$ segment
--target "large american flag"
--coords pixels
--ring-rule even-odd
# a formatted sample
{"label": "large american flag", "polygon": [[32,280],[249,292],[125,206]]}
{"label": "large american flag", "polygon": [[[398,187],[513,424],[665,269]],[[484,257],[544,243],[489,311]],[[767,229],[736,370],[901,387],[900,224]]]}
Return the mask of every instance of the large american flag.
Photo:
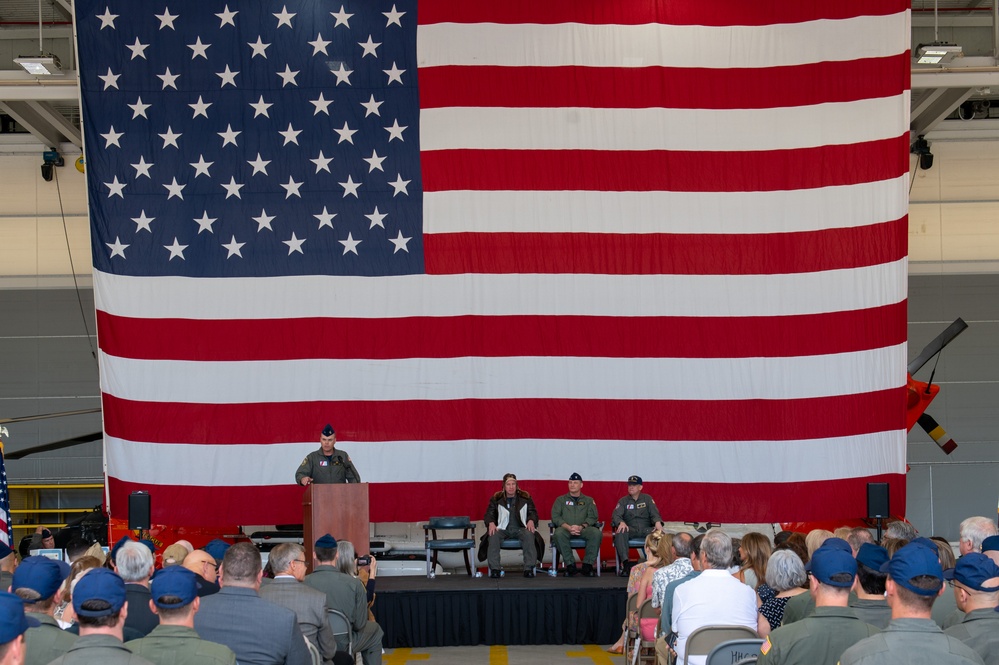
{"label": "large american flag", "polygon": [[666,519],[733,522],[862,517],[866,482],[890,481],[894,511],[904,507],[909,13],[903,0],[844,0],[836,3],[675,0],[429,0],[281,0],[274,2],[77,0],[76,6],[98,317],[109,500],[113,515],[124,516],[129,490],[150,491],[155,521],[188,524],[297,522],[301,495],[293,473],[329,421],[370,488],[372,520],[413,522],[435,514],[480,514],[505,471],[516,473],[543,513],[576,471],[607,516],[630,474],[641,474]]}
{"label": "large american flag", "polygon": [[[13,544],[13,525],[10,512],[9,493],[7,477],[4,460],[4,448],[3,441],[0,439],[0,543],[10,546]],[[6,428],[0,427],[0,436],[6,435]]]}

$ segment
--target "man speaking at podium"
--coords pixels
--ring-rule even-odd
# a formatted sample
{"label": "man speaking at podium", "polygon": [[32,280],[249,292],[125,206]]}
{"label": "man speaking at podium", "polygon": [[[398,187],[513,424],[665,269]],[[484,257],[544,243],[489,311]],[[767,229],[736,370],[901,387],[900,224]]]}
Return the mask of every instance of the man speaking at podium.
{"label": "man speaking at podium", "polygon": [[296,474],[296,482],[304,487],[312,484],[361,483],[360,476],[346,452],[335,449],[336,438],[334,428],[328,423],[321,432],[320,449],[309,453],[298,468]]}

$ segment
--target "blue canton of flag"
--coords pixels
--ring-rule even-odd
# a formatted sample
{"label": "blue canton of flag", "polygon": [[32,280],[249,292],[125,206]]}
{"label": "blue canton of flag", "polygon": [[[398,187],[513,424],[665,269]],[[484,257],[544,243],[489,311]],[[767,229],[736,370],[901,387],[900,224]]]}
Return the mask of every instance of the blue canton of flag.
{"label": "blue canton of flag", "polygon": [[415,2],[397,2],[387,11],[370,3],[352,3],[349,11],[338,3],[298,1],[283,3],[221,3],[187,0],[147,4],[141,12],[106,0],[82,0],[77,6],[82,88],[94,265],[99,270],[113,274],[224,277],[295,275],[396,275],[422,272],[422,189],[419,156]]}

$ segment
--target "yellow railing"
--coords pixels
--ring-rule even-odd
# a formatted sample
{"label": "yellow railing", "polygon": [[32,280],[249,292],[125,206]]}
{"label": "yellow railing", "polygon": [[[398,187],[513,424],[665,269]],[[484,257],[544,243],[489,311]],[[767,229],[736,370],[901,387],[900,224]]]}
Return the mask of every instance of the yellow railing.
{"label": "yellow railing", "polygon": [[[93,511],[93,506],[77,508],[70,507],[52,508],[41,508],[37,507],[15,508],[10,510],[12,517],[17,515],[36,516],[35,521],[16,523],[12,525],[15,532],[33,532],[38,527],[53,529],[62,528],[66,523],[65,515],[87,513]],[[40,502],[40,492],[47,491],[72,490],[103,490],[103,483],[74,483],[70,484],[8,484],[12,506],[19,502],[14,498],[18,495],[23,499],[23,504],[29,506],[38,506]],[[60,521],[41,521],[42,515],[57,517]]]}

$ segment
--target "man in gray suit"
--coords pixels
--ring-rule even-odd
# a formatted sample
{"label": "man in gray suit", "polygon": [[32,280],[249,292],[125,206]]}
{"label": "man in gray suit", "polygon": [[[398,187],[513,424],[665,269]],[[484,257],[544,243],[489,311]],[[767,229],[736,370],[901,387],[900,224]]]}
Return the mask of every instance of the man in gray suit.
{"label": "man in gray suit", "polygon": [[243,542],[232,546],[225,554],[220,572],[221,588],[219,592],[203,598],[195,618],[195,629],[202,638],[228,646],[235,654],[240,665],[311,665],[311,657],[294,612],[260,598],[258,592],[262,577],[261,556],[253,544]]}
{"label": "man in gray suit", "polygon": [[306,573],[306,564],[304,546],[296,543],[283,543],[274,548],[270,554],[269,561],[271,568],[275,573],[274,579],[265,581],[260,588],[260,596],[265,599],[295,612],[301,630],[305,637],[318,648],[324,662],[333,662],[337,647],[331,626],[327,618],[326,597],[323,593],[301,583]]}
{"label": "man in gray suit", "polygon": [[362,654],[364,665],[381,665],[383,631],[379,624],[368,619],[368,612],[365,587],[356,576],[355,547],[348,541],[337,542],[327,533],[314,544],[315,571],[304,578],[304,583],[324,593],[327,599],[327,607],[343,612],[351,623],[354,633],[354,651]]}

